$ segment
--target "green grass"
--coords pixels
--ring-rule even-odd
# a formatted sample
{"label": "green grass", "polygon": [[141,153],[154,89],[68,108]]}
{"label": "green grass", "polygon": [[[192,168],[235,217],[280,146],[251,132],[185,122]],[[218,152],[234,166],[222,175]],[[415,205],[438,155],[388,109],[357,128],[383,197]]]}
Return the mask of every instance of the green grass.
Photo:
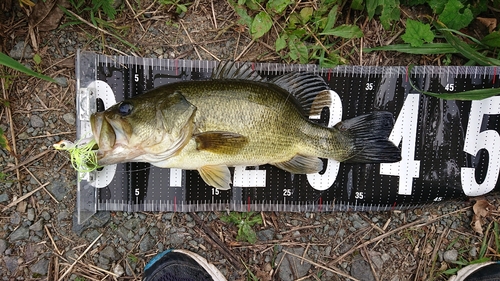
{"label": "green grass", "polygon": [[239,241],[245,241],[253,244],[257,241],[257,237],[255,231],[251,228],[257,224],[262,224],[262,219],[259,213],[249,212],[244,213],[234,212],[230,212],[229,214],[221,217],[221,220],[227,223],[231,223],[235,224],[238,228],[236,239]]}

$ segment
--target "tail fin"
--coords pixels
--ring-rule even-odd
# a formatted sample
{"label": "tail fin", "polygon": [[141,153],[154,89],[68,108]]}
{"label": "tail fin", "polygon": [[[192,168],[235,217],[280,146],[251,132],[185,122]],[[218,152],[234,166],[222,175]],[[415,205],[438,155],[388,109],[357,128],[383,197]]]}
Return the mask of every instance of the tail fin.
{"label": "tail fin", "polygon": [[393,115],[389,112],[382,111],[380,112],[375,112],[339,122],[335,127],[346,134],[354,143],[354,151],[353,156],[342,162],[351,163],[382,163],[397,162],[401,160],[401,153],[398,147],[388,140],[391,131],[394,125]]}

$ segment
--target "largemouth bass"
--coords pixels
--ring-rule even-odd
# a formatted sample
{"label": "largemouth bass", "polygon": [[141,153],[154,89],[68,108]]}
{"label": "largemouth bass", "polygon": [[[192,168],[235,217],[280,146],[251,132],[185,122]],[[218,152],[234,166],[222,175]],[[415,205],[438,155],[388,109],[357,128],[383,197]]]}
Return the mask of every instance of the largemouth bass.
{"label": "largemouth bass", "polygon": [[317,173],[323,169],[322,157],[350,163],[372,163],[395,162],[402,160],[400,151],[388,138],[394,123],[392,114],[388,112],[375,112],[340,122],[331,129],[310,121],[307,116],[320,113],[323,108],[331,103],[328,84],[319,76],[309,73],[291,73],[266,81],[245,65],[238,67],[232,61],[216,67],[210,80],[178,82],[161,86],[138,96],[120,102],[104,111],[91,115],[92,132],[98,145],[97,157],[99,165],[107,165],[125,162],[147,162],[159,167],[197,170],[207,184],[220,189],[230,189],[231,175],[228,166],[253,166],[270,164],[295,174]]}

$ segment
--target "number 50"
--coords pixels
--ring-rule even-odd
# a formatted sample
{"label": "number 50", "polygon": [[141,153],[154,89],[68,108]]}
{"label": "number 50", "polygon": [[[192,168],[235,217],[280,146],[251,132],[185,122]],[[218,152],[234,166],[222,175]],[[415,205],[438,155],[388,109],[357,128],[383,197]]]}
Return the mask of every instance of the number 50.
{"label": "number 50", "polygon": [[500,136],[498,132],[494,130],[487,130],[480,132],[481,126],[483,122],[483,115],[491,115],[500,114],[500,97],[493,97],[478,101],[472,101],[464,146],[464,151],[475,156],[482,148],[488,151],[489,160],[488,167],[484,181],[480,184],[476,181],[475,174],[475,168],[465,167],[461,168],[461,182],[464,193],[468,196],[477,196],[485,194],[493,190],[496,185],[500,169]]}

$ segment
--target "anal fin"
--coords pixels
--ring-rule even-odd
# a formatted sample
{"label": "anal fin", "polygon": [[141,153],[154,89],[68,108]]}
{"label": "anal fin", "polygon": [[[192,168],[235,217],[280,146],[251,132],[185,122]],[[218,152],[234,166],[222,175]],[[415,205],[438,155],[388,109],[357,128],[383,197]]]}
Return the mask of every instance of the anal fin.
{"label": "anal fin", "polygon": [[199,167],[198,171],[203,180],[209,185],[221,190],[226,190],[230,189],[230,184],[232,183],[231,178],[231,174],[227,166],[204,166],[200,168]]}
{"label": "anal fin", "polygon": [[275,166],[291,173],[298,174],[310,174],[320,172],[323,168],[323,162],[318,157],[310,156],[304,156],[298,154],[288,161],[277,163],[271,163]]}

